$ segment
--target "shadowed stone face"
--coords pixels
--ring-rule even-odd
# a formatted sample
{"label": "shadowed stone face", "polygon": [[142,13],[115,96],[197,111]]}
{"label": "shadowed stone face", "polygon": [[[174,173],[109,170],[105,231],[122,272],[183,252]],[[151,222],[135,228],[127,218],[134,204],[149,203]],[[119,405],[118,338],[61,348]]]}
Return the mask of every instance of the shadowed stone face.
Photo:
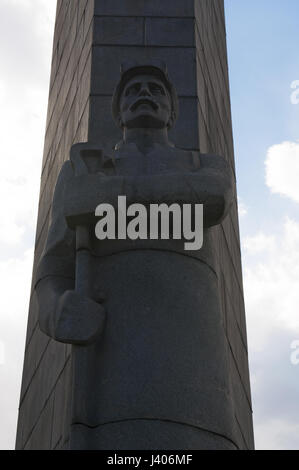
{"label": "shadowed stone face", "polygon": [[171,98],[163,82],[159,78],[149,75],[137,75],[127,83],[122,93],[120,100],[120,114],[121,126],[127,128],[153,128],[162,129],[168,127],[171,118],[172,108]]}

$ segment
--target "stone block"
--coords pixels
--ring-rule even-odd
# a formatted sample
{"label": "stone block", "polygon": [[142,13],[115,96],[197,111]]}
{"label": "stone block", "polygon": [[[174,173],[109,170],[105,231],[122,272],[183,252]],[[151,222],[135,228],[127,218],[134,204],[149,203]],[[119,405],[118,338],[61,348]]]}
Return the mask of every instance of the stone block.
{"label": "stone block", "polygon": [[195,40],[194,35],[195,23],[193,19],[179,18],[147,18],[145,25],[145,44],[148,46],[167,46],[190,47],[194,47]]}
{"label": "stone block", "polygon": [[125,18],[113,17],[95,17],[94,22],[94,45],[142,45],[144,40],[144,19],[135,17],[130,18],[124,17]]}
{"label": "stone block", "polygon": [[134,47],[113,47],[107,46],[105,47],[95,47],[93,51],[92,77],[91,84],[91,94],[107,95],[111,96],[120,76],[120,66],[123,62],[138,61],[142,62],[156,60],[158,59],[163,61],[167,64],[170,78],[172,79],[179,95],[184,96],[197,96],[196,75],[196,53],[194,48],[187,48],[147,47],[146,49]]}
{"label": "stone block", "polygon": [[52,435],[52,448],[56,448],[59,444],[63,442],[67,432],[69,431],[68,414],[68,409],[70,406],[69,391],[71,384],[71,361],[72,360],[68,359],[55,387],[54,398],[53,420]]}
{"label": "stone block", "polygon": [[240,440],[239,445],[241,449],[246,450],[246,449],[253,450],[254,448],[253,426],[252,423],[252,411],[239,376],[235,363],[234,359],[230,355],[230,374],[232,395],[232,399],[234,404],[235,414],[237,421],[238,421],[242,436],[242,440],[246,442],[246,448],[244,449],[244,445]]}
{"label": "stone block", "polygon": [[158,0],[151,0],[150,2],[147,0],[95,0],[95,14],[102,16],[151,16],[174,17],[194,17],[194,0],[171,0],[171,2]]}
{"label": "stone block", "polygon": [[54,401],[54,394],[52,394],[46,404],[44,409],[42,411],[34,429],[33,430],[31,435],[25,446],[25,450],[49,450],[51,447],[51,430],[52,428],[50,424],[52,420]]}

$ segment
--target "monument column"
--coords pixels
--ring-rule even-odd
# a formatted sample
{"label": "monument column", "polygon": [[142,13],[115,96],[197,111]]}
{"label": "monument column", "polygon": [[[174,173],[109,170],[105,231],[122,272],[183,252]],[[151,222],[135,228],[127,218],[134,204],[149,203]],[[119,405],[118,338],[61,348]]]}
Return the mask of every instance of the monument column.
{"label": "monument column", "polygon": [[[46,242],[53,192],[61,166],[68,159],[71,145],[77,142],[92,141],[110,148],[121,139],[121,132],[116,128],[111,115],[112,94],[119,78],[120,63],[129,61],[148,62],[159,59],[167,64],[168,72],[178,92],[180,104],[180,117],[169,137],[179,148],[223,155],[234,173],[234,159],[229,91],[224,10],[223,0],[58,0],[54,39],[47,125],[45,141],[33,279],[35,281],[36,269]],[[72,359],[71,348],[50,339],[41,332],[38,325],[38,313],[36,295],[33,290],[30,304],[17,439],[17,449],[68,449],[70,424],[71,367]],[[253,449],[253,437],[245,319],[236,193],[232,210],[221,226],[214,228],[212,234],[216,260],[219,292],[221,300],[223,333],[228,370],[229,396],[233,408],[232,431],[234,447],[241,449]]]}

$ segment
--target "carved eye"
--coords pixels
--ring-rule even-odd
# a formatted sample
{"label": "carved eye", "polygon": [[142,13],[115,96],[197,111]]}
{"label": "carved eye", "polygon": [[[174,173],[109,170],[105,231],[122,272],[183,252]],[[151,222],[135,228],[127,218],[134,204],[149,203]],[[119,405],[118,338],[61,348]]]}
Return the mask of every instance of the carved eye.
{"label": "carved eye", "polygon": [[125,96],[134,95],[139,93],[141,87],[140,83],[136,83],[128,87],[125,93]]}
{"label": "carved eye", "polygon": [[161,86],[156,83],[150,83],[149,86],[150,90],[153,95],[164,95],[165,97],[165,92],[162,86]]}

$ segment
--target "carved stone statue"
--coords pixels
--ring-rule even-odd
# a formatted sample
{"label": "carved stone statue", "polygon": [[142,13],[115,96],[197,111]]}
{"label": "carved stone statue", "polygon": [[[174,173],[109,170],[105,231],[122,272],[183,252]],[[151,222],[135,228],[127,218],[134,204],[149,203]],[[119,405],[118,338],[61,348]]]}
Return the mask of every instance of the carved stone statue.
{"label": "carved stone statue", "polygon": [[[147,64],[127,64],[123,66],[120,81],[115,91],[112,105],[113,117],[123,132],[123,139],[113,150],[101,148],[98,144],[78,144],[72,148],[71,159],[63,165],[55,190],[51,224],[45,250],[38,271],[36,289],[39,305],[39,323],[42,331],[57,341],[74,345],[72,358],[74,367],[70,437],[70,449],[235,449],[228,376],[227,350],[220,306],[211,227],[221,223],[231,206],[233,178],[230,169],[224,158],[176,148],[168,139],[168,131],[174,124],[178,115],[178,98],[163,63]],[[108,203],[116,207],[118,195],[126,195],[128,203],[204,204],[204,245],[199,251],[184,251],[184,240],[138,240],[120,239],[99,241],[95,235],[95,209],[99,203]]]}

